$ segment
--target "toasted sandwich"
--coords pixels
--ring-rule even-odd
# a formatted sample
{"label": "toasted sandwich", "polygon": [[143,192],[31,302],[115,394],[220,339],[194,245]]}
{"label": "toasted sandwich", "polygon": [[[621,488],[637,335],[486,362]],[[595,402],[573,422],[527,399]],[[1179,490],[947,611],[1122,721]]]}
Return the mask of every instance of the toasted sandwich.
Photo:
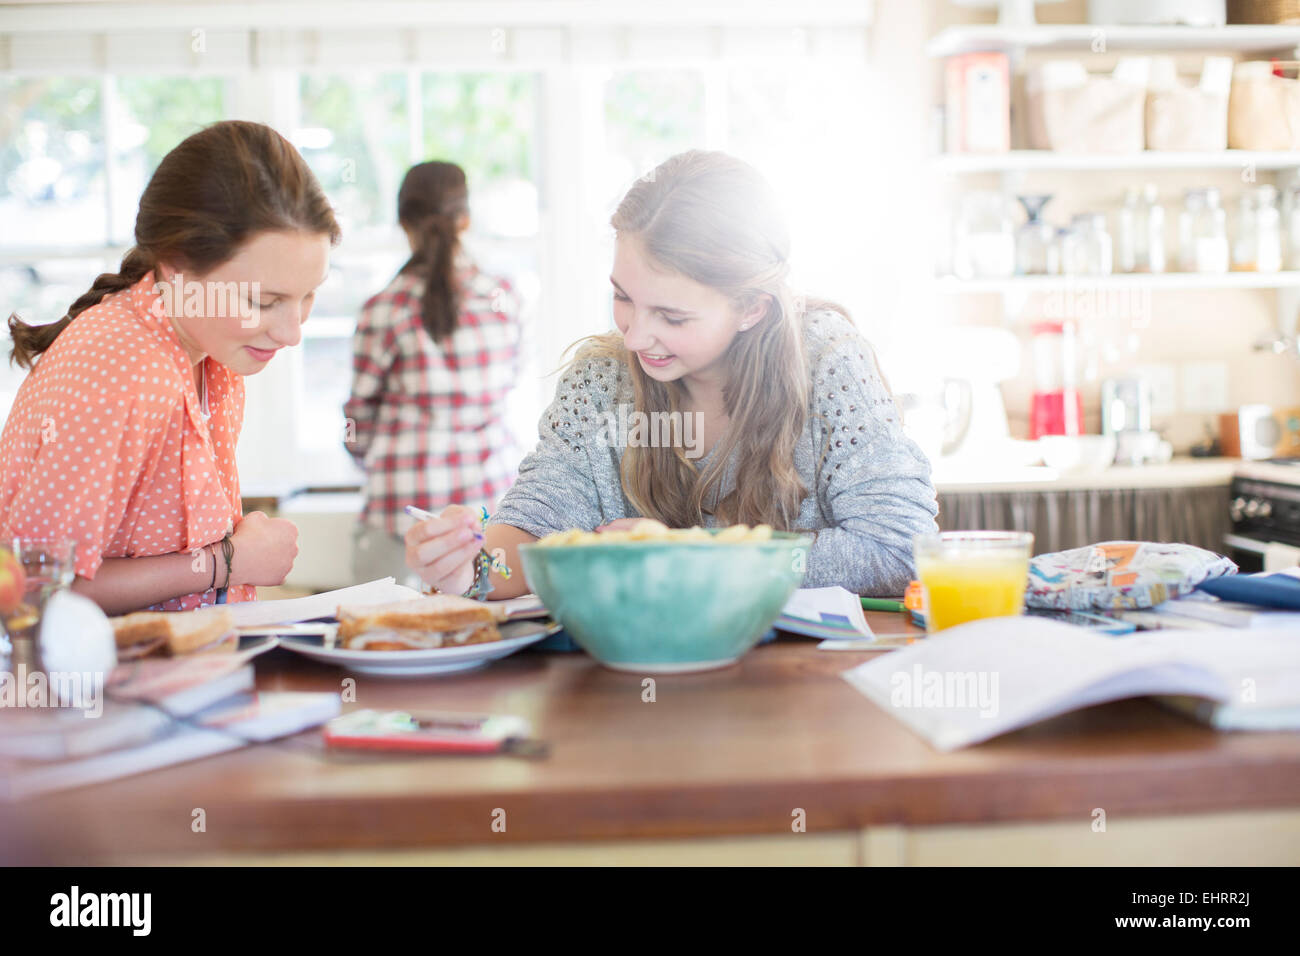
{"label": "toasted sandwich", "polygon": [[120,659],[130,659],[158,652],[174,655],[197,653],[225,653],[237,650],[239,638],[228,609],[214,607],[178,612],[136,612],[111,619]]}
{"label": "toasted sandwich", "polygon": [[350,607],[341,605],[336,613],[339,623],[335,644],[339,648],[374,650],[411,650],[455,646],[496,641],[502,639],[496,623],[505,618],[505,608],[452,595],[439,594],[386,604]]}

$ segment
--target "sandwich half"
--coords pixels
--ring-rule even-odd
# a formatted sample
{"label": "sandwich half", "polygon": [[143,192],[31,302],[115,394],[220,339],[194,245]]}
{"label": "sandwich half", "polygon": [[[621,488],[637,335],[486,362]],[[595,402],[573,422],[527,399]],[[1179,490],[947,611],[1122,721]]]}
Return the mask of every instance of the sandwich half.
{"label": "sandwich half", "polygon": [[337,613],[339,625],[334,645],[339,648],[376,650],[409,650],[456,646],[501,640],[496,623],[505,618],[504,608],[453,595],[437,594],[388,604],[360,606],[339,606]]}
{"label": "sandwich half", "polygon": [[239,639],[230,612],[223,608],[205,608],[191,611],[171,612],[136,612],[111,619],[120,659],[131,659],[159,651],[172,655],[196,653],[222,653],[236,651]]}

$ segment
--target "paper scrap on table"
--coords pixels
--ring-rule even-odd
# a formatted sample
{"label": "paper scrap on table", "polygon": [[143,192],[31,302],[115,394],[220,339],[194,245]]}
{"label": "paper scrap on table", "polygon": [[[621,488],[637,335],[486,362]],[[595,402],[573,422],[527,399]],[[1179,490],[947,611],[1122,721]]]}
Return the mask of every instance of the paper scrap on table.
{"label": "paper scrap on table", "polygon": [[412,588],[399,584],[391,577],[299,598],[264,601],[238,602],[219,606],[230,612],[235,627],[262,627],[267,625],[282,624],[335,616],[339,605],[363,605],[387,603],[422,597],[421,593]]}
{"label": "paper scrap on table", "polygon": [[818,650],[839,651],[857,651],[894,650],[911,645],[925,638],[925,633],[901,633],[899,634],[884,634],[876,635],[872,638],[842,639],[832,638],[821,641],[817,646]]}
{"label": "paper scrap on table", "polygon": [[871,639],[874,635],[865,618],[858,596],[841,587],[834,587],[798,589],[788,601],[773,626],[781,630],[822,639],[864,638]]}

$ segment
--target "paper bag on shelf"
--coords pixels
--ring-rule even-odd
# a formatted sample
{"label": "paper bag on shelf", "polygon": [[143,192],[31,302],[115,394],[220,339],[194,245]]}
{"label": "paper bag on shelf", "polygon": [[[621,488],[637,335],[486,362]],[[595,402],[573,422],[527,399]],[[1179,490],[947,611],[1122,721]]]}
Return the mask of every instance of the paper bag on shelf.
{"label": "paper bag on shelf", "polygon": [[1228,111],[1233,62],[1229,57],[1205,57],[1199,84],[1191,85],[1178,78],[1174,60],[1169,57],[1153,57],[1145,111],[1145,130],[1146,148],[1152,150],[1211,151],[1226,149],[1228,140]]}
{"label": "paper bag on shelf", "polygon": [[[1275,63],[1252,61],[1237,64],[1233,72],[1228,119],[1228,147],[1236,149],[1292,151],[1300,149],[1300,79],[1295,78],[1297,63]],[[1273,72],[1275,68],[1288,72],[1292,76],[1278,76]]]}
{"label": "paper bag on shelf", "polygon": [[1027,134],[1031,148],[1070,152],[1096,153],[1137,152],[1144,148],[1144,111],[1146,92],[1146,61],[1142,58],[1122,58],[1111,76],[1092,75],[1076,60],[1048,61],[1030,70],[1026,78]]}

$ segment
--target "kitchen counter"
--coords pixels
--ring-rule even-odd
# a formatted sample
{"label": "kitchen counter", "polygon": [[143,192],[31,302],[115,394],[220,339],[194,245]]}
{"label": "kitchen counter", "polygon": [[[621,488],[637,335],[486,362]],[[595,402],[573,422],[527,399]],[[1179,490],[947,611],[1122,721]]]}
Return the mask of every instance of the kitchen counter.
{"label": "kitchen counter", "polygon": [[1112,466],[1100,472],[1063,475],[1056,470],[1044,466],[972,471],[947,467],[941,461],[934,469],[934,482],[939,493],[1034,491],[1056,491],[1110,489],[1185,488],[1229,485],[1235,469],[1242,465],[1241,459],[1219,458],[1179,458],[1168,463],[1139,466]]}
{"label": "kitchen counter", "polygon": [[[357,676],[356,707],[506,712],[527,717],[552,750],[546,759],[326,753],[316,732],[130,778],[0,808],[0,862],[76,863],[467,863],[754,862],[870,864],[996,862],[1295,864],[1300,861],[1300,733],[1215,733],[1143,699],[1118,701],[1056,718],[965,750],[940,754],[846,684],[839,674],[871,656],[868,652],[820,652],[812,640],[784,639],[755,649],[733,667],[697,675],[658,675],[650,703],[642,676],[606,670],[584,655],[530,651],[460,675],[400,681]],[[346,672],[275,650],[256,661],[259,689],[337,691]],[[867,614],[878,634],[912,630],[896,614]],[[1105,809],[1107,832],[1096,832],[1097,807]],[[207,829],[191,829],[201,807]]]}

